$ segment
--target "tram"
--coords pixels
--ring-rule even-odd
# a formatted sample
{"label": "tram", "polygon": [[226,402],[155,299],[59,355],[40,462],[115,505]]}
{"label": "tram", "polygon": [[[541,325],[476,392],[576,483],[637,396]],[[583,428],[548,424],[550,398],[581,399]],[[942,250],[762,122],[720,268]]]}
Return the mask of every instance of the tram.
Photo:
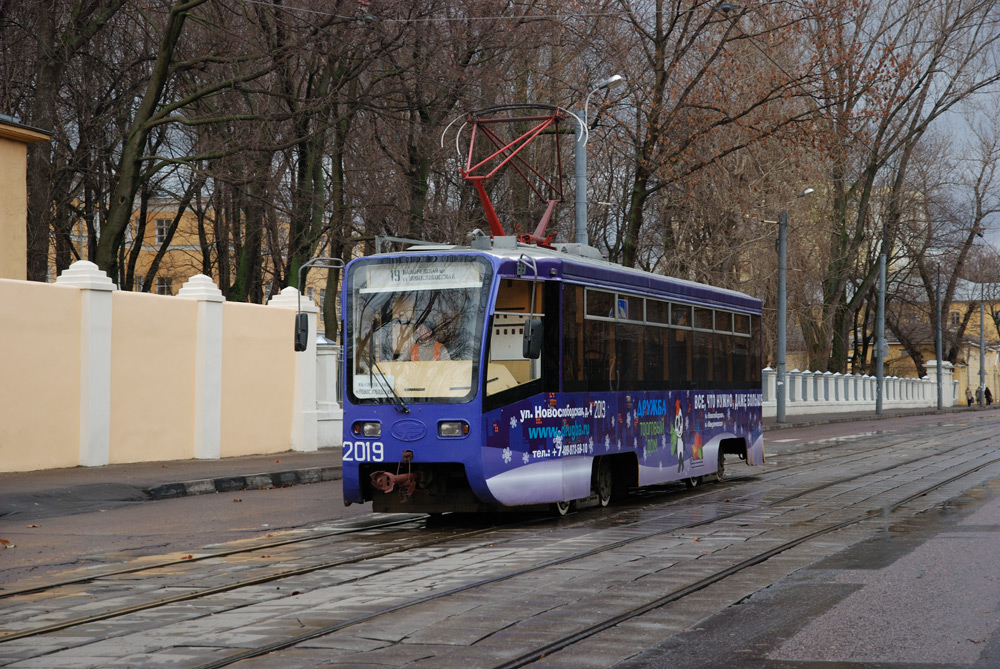
{"label": "tram", "polygon": [[761,407],[761,302],[745,294],[627,268],[575,252],[574,244],[545,246],[521,243],[513,235],[475,239],[470,246],[425,246],[353,259],[345,268],[342,299],[344,319],[344,398],[343,491],[345,504],[372,501],[374,512],[465,512],[548,506],[563,514],[573,506],[604,505],[635,487],[682,481],[690,486],[723,476],[727,455],[755,466],[764,462]]}

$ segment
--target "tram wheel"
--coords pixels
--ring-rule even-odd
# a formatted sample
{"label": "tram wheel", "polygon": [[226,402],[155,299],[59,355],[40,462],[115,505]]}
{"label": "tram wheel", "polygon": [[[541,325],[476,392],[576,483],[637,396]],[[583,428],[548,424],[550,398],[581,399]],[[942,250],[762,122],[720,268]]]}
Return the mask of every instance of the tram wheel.
{"label": "tram wheel", "polygon": [[723,452],[720,447],[718,454],[717,463],[717,470],[715,474],[715,482],[723,482],[725,475],[725,457]]}
{"label": "tram wheel", "polygon": [[563,516],[567,515],[571,507],[571,503],[567,501],[560,501],[552,504],[552,510],[556,516]]}
{"label": "tram wheel", "polygon": [[595,479],[595,490],[601,507],[607,507],[612,499],[614,487],[614,474],[609,457],[599,457],[595,464],[597,468]]}
{"label": "tram wheel", "polygon": [[701,476],[696,476],[698,477],[693,477],[685,479],[684,480],[685,485],[689,488],[694,488],[698,486],[701,482],[702,478]]}

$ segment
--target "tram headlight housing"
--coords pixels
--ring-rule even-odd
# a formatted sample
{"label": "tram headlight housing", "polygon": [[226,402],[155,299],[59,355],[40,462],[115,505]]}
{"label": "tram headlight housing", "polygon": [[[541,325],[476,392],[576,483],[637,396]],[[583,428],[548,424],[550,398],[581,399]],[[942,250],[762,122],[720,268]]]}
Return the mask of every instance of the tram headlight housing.
{"label": "tram headlight housing", "polygon": [[463,437],[469,434],[469,423],[459,420],[457,421],[442,421],[438,423],[438,436],[444,438],[452,438]]}
{"label": "tram headlight housing", "polygon": [[360,421],[353,424],[352,429],[353,433],[357,436],[372,437],[381,437],[381,424],[377,421]]}

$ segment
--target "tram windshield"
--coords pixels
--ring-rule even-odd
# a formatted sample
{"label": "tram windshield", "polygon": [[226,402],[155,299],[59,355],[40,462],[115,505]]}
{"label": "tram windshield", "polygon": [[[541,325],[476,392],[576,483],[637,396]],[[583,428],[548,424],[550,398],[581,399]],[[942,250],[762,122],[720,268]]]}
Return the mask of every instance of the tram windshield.
{"label": "tram windshield", "polygon": [[351,371],[347,385],[352,401],[370,404],[392,403],[401,409],[411,402],[468,402],[477,392],[481,337],[491,271],[490,265],[482,258],[438,258],[421,256],[410,258],[372,259],[353,264],[347,278],[347,363]]}

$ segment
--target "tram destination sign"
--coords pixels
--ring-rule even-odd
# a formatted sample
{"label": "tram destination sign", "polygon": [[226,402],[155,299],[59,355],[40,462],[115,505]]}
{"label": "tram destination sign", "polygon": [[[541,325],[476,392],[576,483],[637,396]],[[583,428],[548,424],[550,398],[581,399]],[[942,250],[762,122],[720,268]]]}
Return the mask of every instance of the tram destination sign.
{"label": "tram destination sign", "polygon": [[483,281],[482,268],[478,263],[438,261],[436,262],[410,262],[374,265],[366,268],[368,273],[365,287],[360,291],[364,293],[399,291],[439,290],[475,288],[481,286]]}

